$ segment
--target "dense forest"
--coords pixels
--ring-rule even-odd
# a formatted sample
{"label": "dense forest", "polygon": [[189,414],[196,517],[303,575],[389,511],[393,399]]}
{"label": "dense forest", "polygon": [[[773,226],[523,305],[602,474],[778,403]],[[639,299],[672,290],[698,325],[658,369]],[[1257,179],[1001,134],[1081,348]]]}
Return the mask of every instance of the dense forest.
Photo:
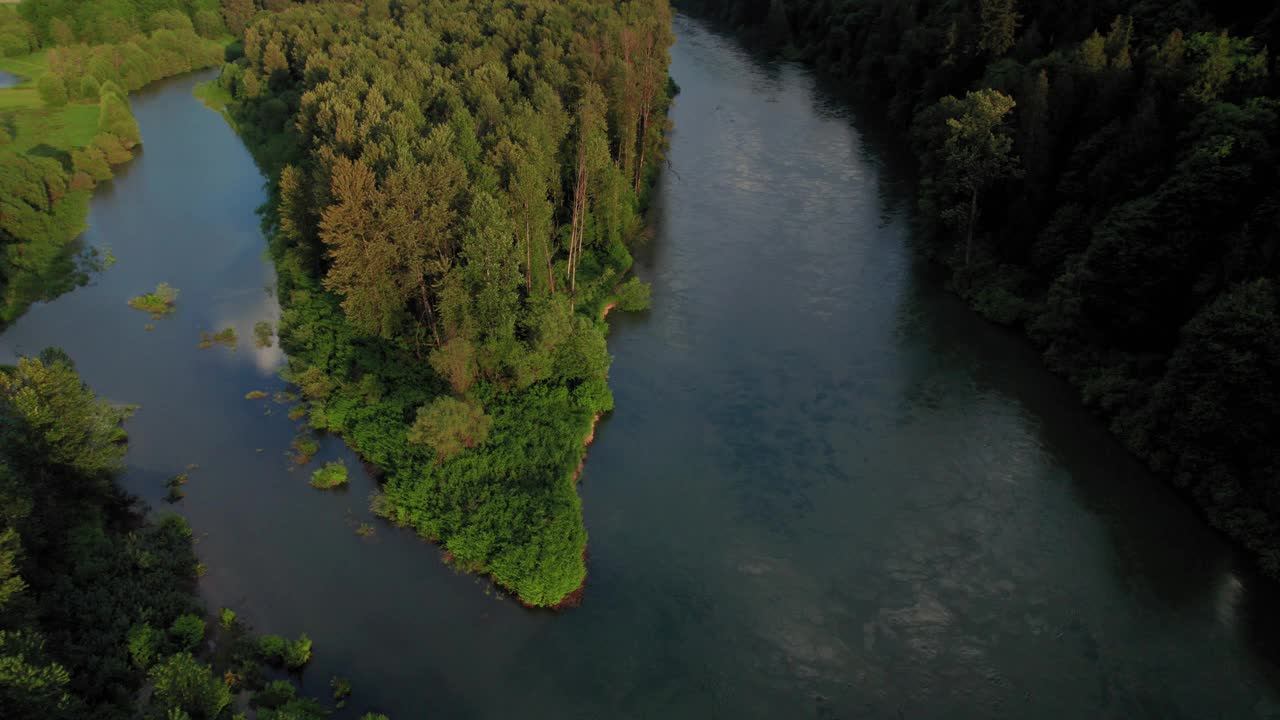
{"label": "dense forest", "polygon": [[244,29],[243,56],[225,66],[219,82],[232,101],[227,113],[271,177],[277,202],[267,214],[283,315],[279,333],[314,429],[339,433],[386,477],[375,507],[383,515],[441,543],[456,566],[488,574],[531,606],[572,603],[585,578],[586,533],[574,482],[594,419],[612,408],[603,315],[610,303],[632,310],[647,305],[648,286],[623,278],[631,264],[630,246],[642,235],[640,210],[663,149],[670,86],[667,71],[672,19],[665,1],[436,0],[305,5],[259,16]]}
{"label": "dense forest", "polygon": [[6,720],[53,720],[90,717],[207,720],[240,716],[234,695],[253,689],[251,703],[261,720],[303,720],[326,717],[324,704],[298,695],[294,683],[271,675],[304,667],[313,649],[305,635],[290,642],[276,636],[254,637],[229,608],[220,611],[216,625],[208,622],[194,592],[201,569],[194,552],[192,532],[181,517],[169,514],[148,522],[135,500],[121,491],[114,480],[122,470],[126,439],[122,426],[130,410],[108,405],[83,385],[66,353],[52,348],[0,371],[0,707]]}
{"label": "dense forest", "polygon": [[78,248],[75,240],[84,229],[90,191],[99,183],[112,177],[112,168],[130,160],[141,139],[126,94],[158,79],[222,63],[226,32],[215,2],[193,4],[176,0],[73,2],[66,0],[27,0],[16,6],[0,6],[0,68],[29,75],[26,85],[0,91],[0,327],[13,321],[33,302],[50,299],[85,282],[90,271],[100,268],[104,259]]}
{"label": "dense forest", "polygon": [[1035,0],[904,1],[900,0],[685,0],[685,7],[740,27],[757,41],[843,80],[855,94],[882,102],[892,120],[909,126],[921,169],[920,221],[925,249],[950,268],[952,286],[991,319],[1022,328],[1041,346],[1048,365],[1068,377],[1129,448],[1192,495],[1216,525],[1259,554],[1264,570],[1280,575],[1280,99],[1276,63],[1268,52],[1280,39],[1280,12],[1274,4],[1175,1],[1066,3]]}

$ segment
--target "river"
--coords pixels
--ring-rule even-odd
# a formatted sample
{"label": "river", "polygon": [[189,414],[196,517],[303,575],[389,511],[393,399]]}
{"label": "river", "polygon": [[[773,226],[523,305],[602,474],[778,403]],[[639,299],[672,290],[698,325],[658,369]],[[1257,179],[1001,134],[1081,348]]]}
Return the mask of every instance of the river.
{"label": "river", "polygon": [[[653,239],[638,255],[637,273],[654,284],[652,310],[610,317],[616,411],[599,425],[581,483],[591,554],[584,606],[559,614],[524,610],[479,579],[442,566],[437,548],[371,517],[366,505],[374,481],[358,472],[347,492],[316,492],[285,455],[296,428],[281,404],[243,399],[248,390],[279,391],[280,350],[254,347],[252,325],[278,315],[255,208],[264,201],[261,176],[231,129],[190,94],[201,73],[156,84],[132,99],[146,149],[93,197],[87,243],[110,247],[118,261],[89,286],[33,309],[0,338],[4,358],[59,344],[101,396],[140,407],[130,423],[127,488],[163,510],[163,479],[194,464],[179,510],[195,527],[209,607],[231,606],[261,632],[308,633],[316,643],[316,658],[303,677],[305,691],[326,697],[333,673],[352,679],[352,707],[337,718],[376,708],[399,720],[422,718],[1280,718],[1277,594],[1177,496],[1134,463],[1020,339],[978,319],[944,289],[910,249],[911,182],[868,125],[798,65],[760,61],[697,22],[680,17],[671,73],[679,85],[669,159],[651,214]],[[177,313],[155,321],[125,303],[162,280],[180,289]],[[199,333],[231,326],[239,332],[238,348],[199,349]],[[355,459],[338,440],[327,438],[317,459]],[[376,524],[373,538],[355,534],[360,522]]]}

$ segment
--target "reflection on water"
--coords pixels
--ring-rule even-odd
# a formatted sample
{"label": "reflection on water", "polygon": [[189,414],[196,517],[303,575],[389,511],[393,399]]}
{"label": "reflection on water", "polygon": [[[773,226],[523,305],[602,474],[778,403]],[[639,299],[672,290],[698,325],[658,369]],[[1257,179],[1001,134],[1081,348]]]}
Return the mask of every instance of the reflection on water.
{"label": "reflection on water", "polygon": [[[155,501],[164,475],[197,463],[180,510],[191,518],[209,574],[201,586],[212,607],[228,605],[265,631],[313,636],[318,654],[302,681],[320,696],[335,672],[350,677],[356,692],[345,718],[375,708],[397,717],[860,718],[1277,718],[1275,595],[1189,508],[1127,456],[1020,339],[982,322],[946,292],[909,253],[910,179],[871,138],[879,136],[794,64],[759,62],[693,21],[678,19],[672,73],[679,85],[669,159],[652,211],[653,241],[638,253],[638,274],[654,283],[652,310],[610,318],[616,412],[601,423],[581,485],[592,550],[585,606],[562,614],[528,612],[490,592],[485,581],[443,568],[435,547],[382,523],[371,540],[356,536],[374,481],[356,472],[347,492],[316,493],[284,455],[296,430],[281,406],[242,399],[249,389],[278,390],[279,351],[253,348],[253,324],[278,317],[254,209],[262,201],[261,178],[225,123],[190,97],[191,77],[163,84],[134,100],[147,151],[94,199],[89,242],[110,245],[120,261],[90,286],[34,310],[0,339],[5,355],[60,343],[101,394],[143,406],[131,424],[129,488]],[[182,289],[178,312],[145,332],[146,318],[123,303],[163,279]],[[240,337],[239,349],[196,349],[199,333],[231,325]],[[354,457],[329,437],[318,460]]]}

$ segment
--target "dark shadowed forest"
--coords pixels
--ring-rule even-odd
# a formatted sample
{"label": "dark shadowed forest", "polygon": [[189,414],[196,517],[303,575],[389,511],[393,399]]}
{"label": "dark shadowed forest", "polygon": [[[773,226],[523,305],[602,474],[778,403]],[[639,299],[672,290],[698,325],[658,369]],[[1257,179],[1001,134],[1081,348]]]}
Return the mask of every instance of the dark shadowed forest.
{"label": "dark shadowed forest", "polygon": [[1130,449],[1193,496],[1214,524],[1258,554],[1267,573],[1280,574],[1280,277],[1280,87],[1273,50],[1280,39],[1280,10],[1268,3],[1152,2],[1042,2],[1038,0],[980,0],[958,3],[888,0],[685,0],[678,5],[743,29],[756,43],[819,68],[844,82],[859,97],[880,102],[891,119],[907,127],[920,164],[920,241],[926,251],[950,269],[953,288],[993,321],[1022,328],[1043,351],[1047,365],[1066,376]]}

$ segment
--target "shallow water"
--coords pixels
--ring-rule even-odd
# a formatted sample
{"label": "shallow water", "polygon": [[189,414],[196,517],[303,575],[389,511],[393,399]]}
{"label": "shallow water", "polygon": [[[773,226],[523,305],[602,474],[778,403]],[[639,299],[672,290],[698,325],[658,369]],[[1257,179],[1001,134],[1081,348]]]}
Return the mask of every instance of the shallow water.
{"label": "shallow water", "polygon": [[[562,614],[527,611],[491,593],[485,582],[442,567],[437,548],[371,518],[365,505],[374,483],[360,471],[347,492],[316,492],[284,456],[295,430],[283,405],[242,399],[249,390],[280,391],[278,350],[253,348],[251,326],[278,313],[254,208],[263,201],[262,178],[229,127],[189,94],[200,74],[159,84],[133,98],[147,149],[93,200],[87,242],[110,246],[119,261],[90,286],[34,309],[0,338],[0,356],[60,344],[100,395],[142,406],[130,424],[128,487],[163,509],[163,478],[196,463],[179,510],[193,522],[208,571],[201,589],[212,607],[229,605],[263,632],[310,633],[317,657],[302,679],[310,692],[325,696],[331,674],[348,675],[356,691],[346,718],[376,708],[399,720],[424,717],[711,718],[1279,718],[1275,593],[1180,500],[1127,456],[1022,341],[974,317],[911,257],[908,222],[912,185],[857,116],[797,65],[760,62],[694,21],[679,18],[671,73],[683,90],[673,109],[670,160],[652,210],[653,240],[639,255],[638,275],[653,282],[653,309],[640,315],[611,315],[615,413],[600,423],[581,484],[591,551],[585,606]],[[156,321],[124,304],[163,280],[182,290],[176,314]],[[198,349],[199,333],[232,325],[239,331],[239,349]],[[327,439],[318,460],[355,459],[338,441]],[[373,539],[353,532],[365,520],[377,524]]]}
{"label": "shallow water", "polygon": [[0,70],[0,89],[11,87],[20,83],[24,79],[14,75]]}

